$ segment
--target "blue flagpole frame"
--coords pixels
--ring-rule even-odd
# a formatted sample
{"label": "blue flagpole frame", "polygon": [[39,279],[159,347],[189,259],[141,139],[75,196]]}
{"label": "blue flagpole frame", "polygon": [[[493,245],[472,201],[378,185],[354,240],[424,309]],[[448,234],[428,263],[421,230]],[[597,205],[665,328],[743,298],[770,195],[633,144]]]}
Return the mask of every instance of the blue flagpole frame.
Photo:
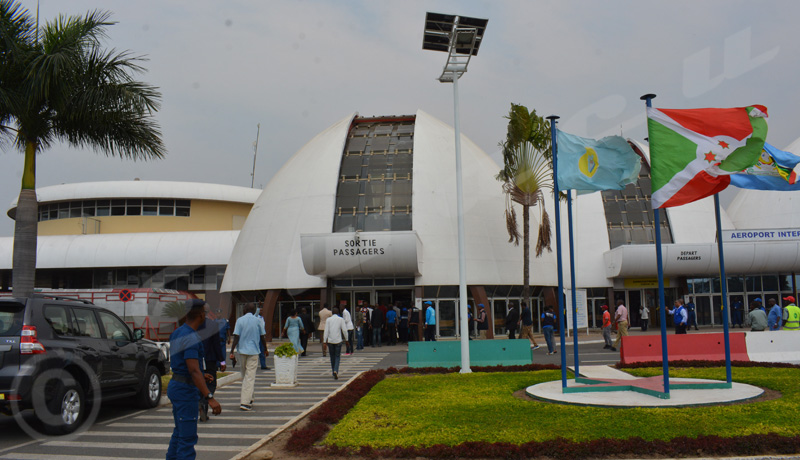
{"label": "blue flagpole frame", "polygon": [[[655,243],[658,275],[659,308],[660,316],[663,375],[663,386],[665,395],[669,396],[669,368],[667,344],[666,319],[666,312],[663,273],[661,233],[660,224],[660,209],[654,208]],[[657,96],[654,94],[642,95],[640,99],[645,101],[648,108],[652,107],[652,99]]]}
{"label": "blue flagpole frame", "polygon": [[577,317],[576,281],[575,272],[574,248],[573,235],[573,223],[572,200],[572,190],[569,190],[567,197],[568,219],[568,237],[570,256],[571,303],[573,324],[573,332],[574,348],[573,352],[574,362],[574,370],[575,378],[578,379],[580,375],[579,370],[579,357],[578,348],[579,344],[578,340]]}
{"label": "blue flagpole frame", "polygon": [[560,209],[558,180],[557,179],[557,145],[556,126],[559,116],[552,115],[547,117],[551,124],[551,141],[552,163],[555,204],[556,238],[557,254],[557,269],[558,285],[557,294],[558,298],[559,318],[560,339],[561,347],[561,364],[562,392],[567,388],[567,371],[565,350],[565,313],[563,293],[563,270],[561,246]]}
{"label": "blue flagpole frame", "polygon": [[732,386],[732,374],[730,348],[728,308],[727,281],[725,269],[722,235],[719,198],[718,194],[714,194],[715,214],[717,229],[717,237],[718,253],[720,270],[722,302],[723,309],[722,314],[723,318],[724,344],[727,383]]}

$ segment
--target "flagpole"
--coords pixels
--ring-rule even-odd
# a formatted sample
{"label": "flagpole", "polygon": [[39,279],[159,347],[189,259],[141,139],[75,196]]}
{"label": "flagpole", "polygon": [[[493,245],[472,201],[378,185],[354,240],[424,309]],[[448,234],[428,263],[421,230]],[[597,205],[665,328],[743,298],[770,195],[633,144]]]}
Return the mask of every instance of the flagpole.
{"label": "flagpole", "polygon": [[727,383],[732,385],[732,375],[730,349],[728,309],[727,282],[725,269],[721,223],[719,197],[718,193],[714,195],[715,213],[717,229],[717,237],[718,253],[720,269],[721,287],[723,310],[723,314],[724,348],[725,352],[726,370]]}
{"label": "flagpole", "polygon": [[551,123],[551,137],[552,163],[555,204],[556,237],[557,255],[557,271],[558,285],[557,294],[558,298],[559,318],[561,349],[561,364],[562,390],[567,387],[566,359],[565,350],[565,322],[564,318],[565,314],[563,294],[563,274],[561,244],[560,209],[559,191],[557,175],[557,145],[556,126],[559,116],[553,115],[546,117]]}
{"label": "flagpole", "polygon": [[[666,320],[666,313],[664,287],[661,240],[660,221],[660,212],[658,208],[654,208],[655,243],[658,275],[658,285],[660,308],[661,338],[664,394],[669,395],[669,369],[667,343]],[[639,98],[645,101],[648,108],[652,107],[651,100],[657,96],[654,94],[647,94]],[[648,128],[648,136],[650,135]]]}
{"label": "flagpole", "polygon": [[571,304],[573,324],[574,358],[574,372],[576,379],[579,375],[579,369],[578,339],[577,318],[576,288],[574,255],[573,230],[572,193],[572,190],[569,190],[567,195],[568,213],[568,236],[570,255]]}

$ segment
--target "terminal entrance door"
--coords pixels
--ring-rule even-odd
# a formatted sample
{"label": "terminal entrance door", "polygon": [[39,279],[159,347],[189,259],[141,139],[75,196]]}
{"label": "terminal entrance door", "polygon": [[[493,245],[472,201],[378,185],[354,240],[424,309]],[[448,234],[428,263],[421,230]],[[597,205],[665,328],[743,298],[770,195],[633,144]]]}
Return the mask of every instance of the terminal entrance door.
{"label": "terminal entrance door", "polygon": [[437,337],[459,337],[458,331],[460,331],[457,311],[458,299],[439,299],[437,302]]}

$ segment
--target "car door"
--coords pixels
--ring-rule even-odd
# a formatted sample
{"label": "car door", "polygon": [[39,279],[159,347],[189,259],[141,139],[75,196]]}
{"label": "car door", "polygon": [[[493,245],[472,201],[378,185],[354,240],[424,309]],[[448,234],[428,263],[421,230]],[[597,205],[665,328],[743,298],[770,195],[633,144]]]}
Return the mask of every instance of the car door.
{"label": "car door", "polygon": [[109,358],[110,352],[105,341],[102,337],[102,332],[97,317],[92,309],[79,307],[73,307],[71,308],[75,323],[75,335],[77,339],[77,348],[82,354],[87,362],[95,369],[101,388],[111,386],[117,378],[113,368],[109,363]]}
{"label": "car door", "polygon": [[139,383],[139,377],[137,373],[144,371],[137,369],[138,358],[137,356],[139,348],[133,339],[132,333],[125,323],[115,315],[109,311],[98,310],[97,313],[101,323],[105,332],[106,343],[111,353],[114,357],[112,358],[117,376],[119,385],[131,385]]}

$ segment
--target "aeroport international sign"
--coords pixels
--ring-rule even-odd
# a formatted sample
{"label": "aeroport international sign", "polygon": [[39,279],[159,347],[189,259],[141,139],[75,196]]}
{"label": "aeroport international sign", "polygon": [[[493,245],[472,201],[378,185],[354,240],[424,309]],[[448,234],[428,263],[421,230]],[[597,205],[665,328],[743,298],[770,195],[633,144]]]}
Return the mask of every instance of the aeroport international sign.
{"label": "aeroport international sign", "polygon": [[800,241],[800,229],[752,229],[748,230],[722,230],[722,234],[723,242],[734,242],[773,241]]}

